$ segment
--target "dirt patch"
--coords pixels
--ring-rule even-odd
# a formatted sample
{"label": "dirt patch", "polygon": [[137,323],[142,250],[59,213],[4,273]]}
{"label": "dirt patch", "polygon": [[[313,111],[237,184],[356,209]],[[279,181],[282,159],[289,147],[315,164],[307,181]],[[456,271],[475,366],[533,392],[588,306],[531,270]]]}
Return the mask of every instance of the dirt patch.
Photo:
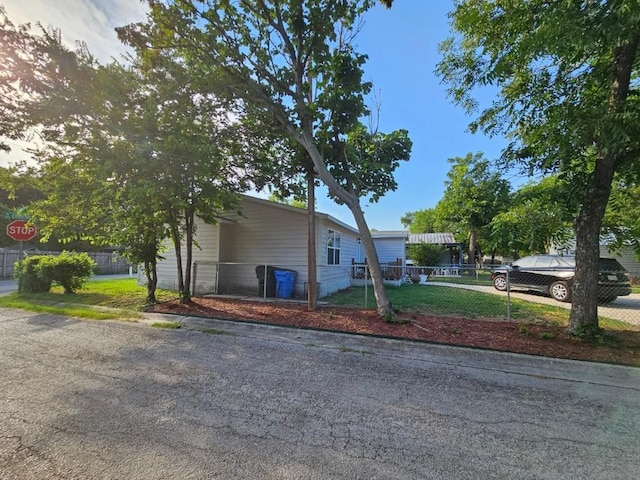
{"label": "dirt patch", "polygon": [[399,319],[407,323],[395,324],[386,322],[379,318],[375,311],[355,308],[321,306],[314,312],[309,312],[304,304],[212,298],[193,298],[190,303],[168,302],[156,305],[152,311],[156,312],[223,319],[240,320],[281,325],[424,341],[443,344],[482,348],[560,358],[594,361],[617,364],[640,366],[640,332],[631,330],[607,330],[603,338],[604,345],[599,345],[568,335],[562,326],[530,324],[480,319],[446,317],[400,312]]}

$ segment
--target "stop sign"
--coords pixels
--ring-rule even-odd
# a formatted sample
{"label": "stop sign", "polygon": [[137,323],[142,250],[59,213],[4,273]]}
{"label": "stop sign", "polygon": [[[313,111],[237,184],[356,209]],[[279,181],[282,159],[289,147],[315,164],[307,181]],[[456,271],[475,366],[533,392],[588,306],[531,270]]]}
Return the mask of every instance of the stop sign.
{"label": "stop sign", "polygon": [[37,230],[34,224],[28,225],[28,220],[14,220],[7,225],[6,230],[8,236],[12,239],[16,241],[26,241],[30,240],[36,236]]}

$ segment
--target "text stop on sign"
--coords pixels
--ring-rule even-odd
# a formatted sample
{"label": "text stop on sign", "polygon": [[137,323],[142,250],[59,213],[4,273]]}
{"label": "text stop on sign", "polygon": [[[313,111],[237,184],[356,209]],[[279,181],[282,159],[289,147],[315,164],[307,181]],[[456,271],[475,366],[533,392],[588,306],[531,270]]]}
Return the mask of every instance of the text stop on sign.
{"label": "text stop on sign", "polygon": [[34,224],[28,224],[28,220],[14,220],[7,225],[6,231],[8,236],[12,239],[16,241],[27,241],[33,239],[37,233],[37,230]]}

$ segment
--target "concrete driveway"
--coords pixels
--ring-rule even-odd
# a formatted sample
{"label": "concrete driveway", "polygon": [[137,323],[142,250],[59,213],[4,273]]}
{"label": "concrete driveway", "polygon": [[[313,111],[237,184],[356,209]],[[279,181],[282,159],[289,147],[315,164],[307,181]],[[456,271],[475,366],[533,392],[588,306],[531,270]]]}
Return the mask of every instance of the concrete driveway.
{"label": "concrete driveway", "polygon": [[64,317],[0,309],[0,479],[297,479],[550,479],[635,479],[640,469],[640,369],[284,328],[185,318],[181,330],[164,330],[133,323],[80,321]]}

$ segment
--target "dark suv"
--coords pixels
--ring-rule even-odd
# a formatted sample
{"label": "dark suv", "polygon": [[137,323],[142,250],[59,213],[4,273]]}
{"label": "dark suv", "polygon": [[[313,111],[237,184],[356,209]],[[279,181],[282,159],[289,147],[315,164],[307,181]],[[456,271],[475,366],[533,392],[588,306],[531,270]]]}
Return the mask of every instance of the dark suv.
{"label": "dark suv", "polygon": [[[549,295],[560,302],[570,302],[572,295],[572,287],[575,270],[575,257],[554,255],[533,255],[516,260],[508,267],[499,267],[493,270],[491,276],[494,287],[500,291],[507,291],[507,272],[508,276],[509,288],[521,289],[540,292]],[[625,269],[617,260],[608,258],[599,258],[598,298],[601,303],[613,302],[618,296],[630,295],[631,291],[630,281]]]}

